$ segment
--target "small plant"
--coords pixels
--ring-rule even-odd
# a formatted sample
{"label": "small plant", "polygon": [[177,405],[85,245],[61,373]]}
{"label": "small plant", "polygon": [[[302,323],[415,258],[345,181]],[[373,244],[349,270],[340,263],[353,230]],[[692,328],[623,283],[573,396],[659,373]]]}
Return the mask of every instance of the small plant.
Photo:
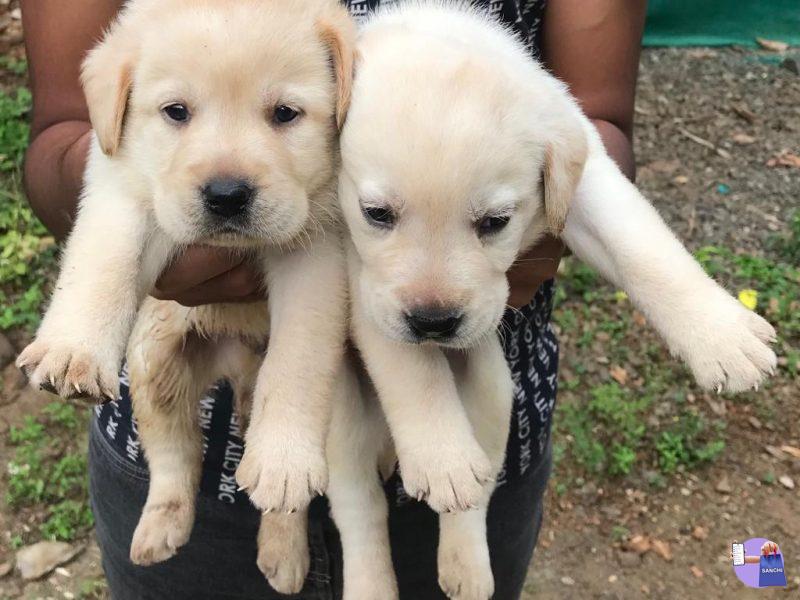
{"label": "small plant", "polygon": [[564,274],[559,278],[559,282],[563,288],[565,295],[577,295],[582,297],[586,301],[592,300],[597,296],[599,288],[599,276],[596,272],[586,265],[574,259],[565,259]]}
{"label": "small plant", "polygon": [[626,475],[630,472],[637,460],[637,452],[645,432],[645,424],[643,414],[650,402],[650,398],[645,395],[635,398],[631,392],[615,383],[610,383],[595,387],[590,392],[590,399],[585,407],[574,403],[563,405],[555,421],[557,427],[570,436],[569,450],[573,458],[588,471],[599,474],[606,473],[610,475]]}
{"label": "small plant", "polygon": [[776,254],[784,259],[791,264],[800,265],[800,210],[796,210],[793,214],[789,221],[789,233],[781,236],[774,236],[769,240],[768,245]]}
{"label": "small plant", "polygon": [[34,513],[45,515],[39,526],[42,537],[70,541],[92,526],[92,517],[88,504],[88,479],[85,453],[80,449],[74,448],[73,443],[84,422],[74,406],[61,402],[49,404],[38,418],[26,417],[22,426],[10,428],[8,439],[11,446],[15,447],[14,455],[8,464],[8,475],[6,500],[10,507],[15,510],[36,509]]}
{"label": "small plant", "polygon": [[667,474],[672,473],[683,467],[693,468],[703,463],[710,462],[720,454],[725,448],[725,441],[710,431],[704,419],[695,413],[685,411],[673,426],[666,430],[662,431],[655,444],[658,455],[658,464],[662,471]]}
{"label": "small plant", "polygon": [[19,59],[9,56],[2,56],[0,59],[0,68],[4,69],[8,72],[18,75],[24,75],[27,71],[28,65],[26,59]]}
{"label": "small plant", "polygon": [[614,542],[620,542],[624,541],[629,538],[630,533],[629,529],[623,526],[618,525],[614,525],[611,532],[611,537]]}
{"label": "small plant", "polygon": [[[32,331],[39,322],[41,309],[45,296],[45,285],[56,255],[55,242],[32,212],[23,196],[21,182],[21,167],[29,136],[27,116],[31,106],[31,94],[26,88],[20,88],[12,93],[0,92],[0,307],[0,331],[20,326]],[[19,61],[5,59],[6,66],[13,71],[24,71],[25,65]]]}
{"label": "small plant", "polygon": [[11,172],[17,170],[20,166],[28,143],[29,127],[26,117],[32,105],[32,97],[30,91],[25,88],[18,88],[12,95],[0,91],[0,172]]}
{"label": "small plant", "polygon": [[696,257],[709,274],[715,277],[730,290],[749,288],[757,290],[759,298],[758,311],[777,326],[778,333],[785,341],[795,343],[800,341],[800,269],[790,263],[744,254],[736,254],[725,248],[706,246],[697,251]]}
{"label": "small plant", "polygon": [[78,593],[78,600],[101,600],[107,597],[107,585],[104,579],[94,579],[90,580],[86,580],[81,583]]}
{"label": "small plant", "polygon": [[50,508],[48,519],[39,527],[44,538],[55,540],[72,540],[81,532],[89,529],[93,524],[93,516],[87,503],[83,501],[71,500],[63,500]]}

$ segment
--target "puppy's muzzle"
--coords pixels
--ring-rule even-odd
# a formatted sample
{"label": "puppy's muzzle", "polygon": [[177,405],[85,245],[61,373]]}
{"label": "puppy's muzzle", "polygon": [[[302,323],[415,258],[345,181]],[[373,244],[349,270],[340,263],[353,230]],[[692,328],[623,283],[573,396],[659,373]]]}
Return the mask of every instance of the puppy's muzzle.
{"label": "puppy's muzzle", "polygon": [[428,340],[445,341],[454,337],[463,320],[463,313],[454,308],[430,307],[421,307],[408,312],[405,316],[406,322],[413,335],[421,341]]}
{"label": "puppy's muzzle", "polygon": [[232,218],[244,213],[253,198],[255,191],[251,185],[245,180],[229,178],[219,178],[209,181],[202,189],[202,196],[206,210],[218,217],[226,219]]}

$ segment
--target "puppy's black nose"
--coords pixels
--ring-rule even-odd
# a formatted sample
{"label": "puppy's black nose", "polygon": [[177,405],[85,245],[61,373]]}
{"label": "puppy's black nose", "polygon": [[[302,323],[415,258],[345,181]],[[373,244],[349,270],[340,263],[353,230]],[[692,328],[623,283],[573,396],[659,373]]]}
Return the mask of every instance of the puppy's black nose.
{"label": "puppy's black nose", "polygon": [[451,308],[431,307],[420,307],[406,314],[406,322],[413,333],[421,339],[440,339],[452,337],[456,332],[463,319],[463,313]]}
{"label": "puppy's black nose", "polygon": [[225,218],[230,218],[242,213],[250,202],[254,193],[253,189],[246,181],[238,179],[220,178],[209,181],[202,189],[203,198],[207,210],[216,215]]}

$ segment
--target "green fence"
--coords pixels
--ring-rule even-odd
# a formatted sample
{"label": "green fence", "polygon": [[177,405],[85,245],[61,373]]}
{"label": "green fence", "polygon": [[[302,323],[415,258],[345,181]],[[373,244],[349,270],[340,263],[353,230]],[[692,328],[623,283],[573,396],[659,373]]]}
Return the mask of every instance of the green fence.
{"label": "green fence", "polygon": [[644,44],[654,46],[701,45],[726,45],[731,44],[754,45],[756,37],[779,40],[800,46],[800,0],[649,0],[648,19]]}

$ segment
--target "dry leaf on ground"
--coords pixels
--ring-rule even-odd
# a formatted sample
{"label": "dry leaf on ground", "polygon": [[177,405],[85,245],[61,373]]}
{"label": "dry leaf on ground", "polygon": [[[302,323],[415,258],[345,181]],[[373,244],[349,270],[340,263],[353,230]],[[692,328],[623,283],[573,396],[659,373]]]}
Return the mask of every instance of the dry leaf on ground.
{"label": "dry leaf on ground", "polygon": [[635,535],[624,544],[626,550],[634,552],[638,554],[643,554],[651,549],[651,542],[646,536],[640,535]]}
{"label": "dry leaf on ground", "polygon": [[788,151],[783,151],[766,161],[766,166],[774,168],[775,167],[800,168],[800,156],[799,156]]}
{"label": "dry leaf on ground", "polygon": [[788,445],[780,445],[780,450],[792,456],[792,457],[800,459],[800,448]]}
{"label": "dry leaf on ground", "polygon": [[773,40],[762,38],[756,38],[757,43],[764,49],[774,52],[783,52],[787,50],[789,46],[789,44],[785,42],[777,40]]}
{"label": "dry leaf on ground", "polygon": [[652,542],[652,549],[660,556],[666,561],[672,561],[672,554],[669,543],[655,538]]}
{"label": "dry leaf on ground", "polygon": [[622,367],[618,365],[612,365],[609,370],[611,377],[621,385],[626,385],[628,378],[628,374],[626,370]]}

